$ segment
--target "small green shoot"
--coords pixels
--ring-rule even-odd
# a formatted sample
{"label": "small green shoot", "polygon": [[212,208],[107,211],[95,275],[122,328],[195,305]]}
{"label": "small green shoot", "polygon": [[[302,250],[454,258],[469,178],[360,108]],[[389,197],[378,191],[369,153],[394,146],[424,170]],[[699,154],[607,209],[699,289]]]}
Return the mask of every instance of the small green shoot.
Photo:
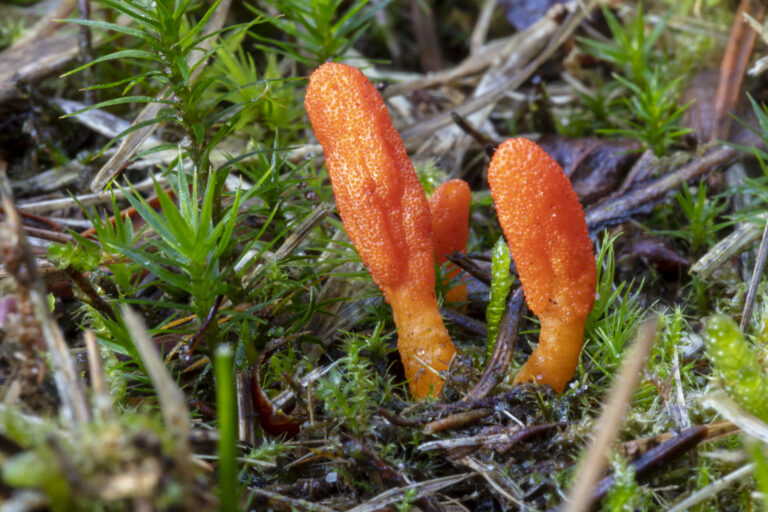
{"label": "small green shoot", "polygon": [[718,241],[718,233],[730,223],[728,222],[716,222],[717,218],[722,214],[727,206],[727,201],[708,197],[706,184],[701,181],[696,191],[696,195],[692,194],[688,185],[684,185],[677,195],[677,201],[688,224],[683,224],[679,230],[667,230],[657,232],[662,235],[671,236],[685,240],[689,245],[694,254],[713,245]]}
{"label": "small green shoot", "polygon": [[258,470],[266,470],[277,467],[278,463],[277,460],[293,448],[289,445],[281,442],[264,439],[259,446],[254,447],[249,454],[242,459],[246,464]]}
{"label": "small green shoot", "polygon": [[[237,127],[239,120],[254,105],[249,101],[223,106],[231,101],[228,93],[261,84],[236,84],[225,75],[202,73],[205,63],[216,50],[206,48],[212,38],[226,34],[231,38],[235,38],[261,20],[257,19],[206,34],[207,23],[214,15],[221,1],[215,0],[193,26],[186,11],[190,8],[191,0],[159,0],[148,4],[137,0],[101,0],[103,4],[134,21],[131,27],[99,20],[69,19],[64,21],[103,31],[115,33],[141,43],[141,47],[113,51],[64,74],[68,76],[100,63],[115,61],[129,61],[137,63],[148,71],[114,83],[97,85],[93,89],[122,86],[124,93],[143,83],[151,82],[164,89],[161,95],[139,94],[108,99],[69,115],[75,115],[94,109],[127,104],[156,104],[161,106],[157,114],[150,119],[135,123],[108,142],[102,153],[126,135],[146,126],[162,123],[178,123],[188,136],[180,146],[184,157],[190,157],[205,189],[212,171],[210,158],[212,149]],[[225,84],[229,90],[211,101],[200,101],[214,84]],[[218,217],[221,190],[226,176],[222,175],[216,178],[214,217]],[[142,155],[168,149],[174,146],[162,145],[140,153]]]}
{"label": "small green shoot", "polygon": [[203,321],[219,295],[227,294],[230,287],[224,277],[230,270],[221,263],[231,249],[231,238],[242,197],[237,193],[232,204],[215,224],[213,219],[214,185],[210,180],[207,184],[202,204],[197,203],[199,185],[196,174],[191,185],[184,171],[177,174],[174,192],[180,204],[177,208],[170,195],[156,183],[155,188],[162,214],[155,211],[142,196],[133,190],[125,191],[126,198],[158,236],[150,240],[148,246],[128,245],[122,237],[111,239],[106,235],[101,241],[106,246],[129,257],[136,263],[161,279],[163,284],[187,293],[192,297],[191,310]]}
{"label": "small green shoot", "polygon": [[506,305],[507,297],[514,279],[510,274],[509,269],[511,258],[507,244],[504,237],[500,237],[494,246],[492,252],[491,275],[492,279],[491,288],[489,294],[489,303],[486,310],[487,338],[487,358],[490,358],[495,345],[499,327]]}
{"label": "small green shoot", "polygon": [[10,46],[23,35],[27,28],[25,20],[23,19],[15,20],[10,18],[0,23],[0,50]]}
{"label": "small green shoot", "polygon": [[[310,67],[315,67],[330,59],[336,60],[342,57],[366,31],[374,15],[388,4],[388,0],[369,5],[368,0],[353,2],[346,10],[342,10],[348,5],[339,0],[269,0],[270,4],[280,12],[281,16],[268,20],[283,33],[291,37],[293,41],[279,40],[254,33],[255,38],[275,47],[282,53],[291,58]],[[262,11],[252,9],[262,16]]]}
{"label": "small green shoot", "polygon": [[[681,106],[677,104],[678,90],[682,77],[671,78],[664,65],[655,56],[654,48],[665,28],[668,16],[658,23],[650,33],[646,34],[642,2],[638,5],[635,21],[624,27],[608,7],[603,6],[603,13],[612,35],[609,42],[583,38],[579,40],[586,52],[613,65],[616,71],[613,75],[616,84],[625,88],[629,93],[607,102],[604,98],[617,96],[614,83],[603,85],[588,103],[598,121],[612,119],[618,126],[598,129],[598,133],[635,138],[657,155],[661,155],[690,130],[680,126],[680,119],[690,103]],[[623,117],[631,120],[622,121]]]}
{"label": "small green shoot", "polygon": [[763,512],[768,512],[768,459],[765,452],[765,444],[752,439],[747,445],[749,453],[755,465],[754,477],[759,491],[761,495],[762,507]]}
{"label": "small green shoot", "polygon": [[680,79],[672,80],[664,80],[656,68],[642,83],[633,82],[617,74],[613,75],[616,80],[627,88],[632,94],[628,97],[620,98],[635,120],[626,121],[625,127],[601,129],[600,133],[634,138],[640,141],[646,148],[651,150],[658,156],[665,154],[666,150],[684,135],[693,131],[688,128],[683,128],[679,124],[683,114],[691,102],[678,107],[677,101]]}
{"label": "small green shoot", "polygon": [[764,421],[768,421],[768,395],[765,391],[768,387],[768,371],[760,364],[755,349],[745,338],[738,325],[729,316],[722,314],[717,314],[707,318],[705,325],[705,339],[708,356],[721,383],[728,394],[748,411]]}
{"label": "small green shoot", "polygon": [[383,322],[379,322],[369,337],[355,334],[350,334],[345,343],[343,356],[335,367],[324,377],[318,380],[316,386],[317,394],[324,402],[326,411],[330,417],[342,422],[354,433],[358,434],[365,431],[374,406],[390,394],[390,383],[375,372],[373,363],[362,352],[369,349],[376,354],[382,341]]}
{"label": "small green shoot", "polygon": [[408,512],[414,509],[414,505],[416,501],[416,495],[417,491],[415,488],[411,488],[406,490],[401,501],[395,504],[395,510],[398,512]]}
{"label": "small green shoot", "polygon": [[641,495],[640,490],[635,478],[635,471],[633,466],[627,463],[625,459],[618,454],[613,457],[611,463],[615,483],[610,489],[606,495],[602,503],[602,510],[605,512],[631,512],[636,510],[641,501]]}
{"label": "small green shoot", "polygon": [[643,4],[639,2],[634,23],[629,23],[625,28],[607,6],[602,5],[602,12],[608,24],[612,37],[606,41],[601,41],[585,38],[579,38],[579,41],[586,52],[612,64],[629,80],[643,87],[648,76],[649,63],[653,61],[653,49],[664,31],[669,15],[654,27],[650,34],[646,34]]}
{"label": "small green shoot", "polygon": [[229,345],[219,345],[214,355],[214,369],[215,373],[218,428],[219,438],[218,442],[219,458],[219,495],[221,512],[236,512],[238,508],[238,475],[236,455],[237,449],[237,431],[236,392],[234,382],[234,359],[232,350]]}
{"label": "small green shoot", "polygon": [[592,310],[588,316],[585,328],[585,336],[588,341],[585,350],[591,362],[602,374],[611,375],[617,369],[622,359],[624,350],[633,337],[639,323],[643,316],[643,309],[640,304],[639,295],[641,286],[635,287],[633,282],[615,285],[615,266],[614,243],[619,235],[611,237],[607,232],[603,236],[599,249],[597,260],[597,290],[596,299]]}

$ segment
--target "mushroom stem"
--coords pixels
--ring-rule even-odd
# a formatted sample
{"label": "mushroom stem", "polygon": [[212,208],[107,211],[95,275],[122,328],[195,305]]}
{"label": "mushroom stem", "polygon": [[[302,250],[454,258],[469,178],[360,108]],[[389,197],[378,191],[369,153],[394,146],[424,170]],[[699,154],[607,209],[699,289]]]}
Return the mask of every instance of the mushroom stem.
{"label": "mushroom stem", "polygon": [[440,372],[447,370],[455,353],[455,349],[439,312],[437,301],[434,294],[427,296],[409,288],[401,288],[385,292],[392,307],[395,324],[398,328],[398,350],[404,366],[411,392],[416,397],[425,397],[439,392],[443,384]]}
{"label": "mushroom stem", "polygon": [[444,383],[437,372],[447,368],[455,349],[442,322],[435,296],[434,258],[431,219],[428,203],[415,171],[378,91],[358,69],[339,63],[326,63],[312,73],[305,99],[305,106],[312,126],[325,154],[326,164],[344,227],[372,277],[393,309],[399,337],[398,345],[411,391],[417,399],[439,391]]}
{"label": "mushroom stem", "polygon": [[538,344],[523,367],[518,372],[514,379],[514,383],[518,384],[530,381],[549,384],[556,392],[562,392],[578,365],[584,330],[584,321],[580,320],[567,321],[562,319],[559,314],[544,314],[539,316],[541,327]]}
{"label": "mushroom stem", "polygon": [[531,381],[550,385],[558,392],[562,392],[577,368],[586,318],[593,305],[596,286],[596,266],[583,210],[569,180],[555,160],[534,142],[521,138],[506,140],[497,150],[489,166],[488,179],[500,223],[518,271],[528,305],[541,321],[539,344],[528,361],[515,378],[516,383]]}

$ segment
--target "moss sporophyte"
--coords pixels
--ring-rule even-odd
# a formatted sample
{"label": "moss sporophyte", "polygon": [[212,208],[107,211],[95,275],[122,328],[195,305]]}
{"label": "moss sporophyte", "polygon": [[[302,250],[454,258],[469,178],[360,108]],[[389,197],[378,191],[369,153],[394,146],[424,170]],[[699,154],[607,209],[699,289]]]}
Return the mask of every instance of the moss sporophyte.
{"label": "moss sporophyte", "polygon": [[[444,258],[445,250],[433,234],[443,237],[442,215],[431,218],[430,207],[401,139],[377,90],[358,69],[339,63],[325,63],[311,75],[305,101],[310,121],[325,154],[326,164],[344,227],[373,279],[392,308],[398,332],[398,347],[412,394],[417,400],[439,392],[444,382],[440,372],[448,369],[456,351],[442,320],[435,295],[434,257]],[[593,303],[596,284],[596,266],[583,212],[569,181],[557,163],[536,144],[525,139],[512,139],[500,146],[491,162],[488,177],[497,212],[518,271],[529,307],[540,317],[542,328],[538,347],[514,380],[518,383],[532,381],[550,385],[560,393],[577,367],[585,321]],[[456,196],[448,202],[454,205],[457,231],[468,216],[469,188],[462,181],[449,185],[434,198],[432,212],[439,212],[444,194]],[[466,244],[466,236],[461,240],[445,243],[455,250]]]}

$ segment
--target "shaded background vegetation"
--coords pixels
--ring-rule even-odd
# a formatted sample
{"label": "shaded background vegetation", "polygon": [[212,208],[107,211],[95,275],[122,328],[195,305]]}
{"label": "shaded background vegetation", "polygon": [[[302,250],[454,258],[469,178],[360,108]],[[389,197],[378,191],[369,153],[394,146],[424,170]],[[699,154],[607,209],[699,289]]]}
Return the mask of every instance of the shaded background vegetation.
{"label": "shaded background vegetation", "polygon": [[[681,504],[703,510],[749,510],[766,505],[765,349],[768,313],[759,266],[768,186],[765,146],[763,7],[749,2],[703,1],[551,5],[546,2],[358,2],[296,0],[241,2],[102,0],[86,8],[64,1],[2,5],[0,69],[0,91],[0,168],[3,178],[0,344],[0,495],[9,509],[234,509],[328,510],[546,510],[561,503],[642,318],[657,317],[657,335],[609,459],[613,479],[593,504],[608,510],[661,510]],[[342,230],[318,146],[307,123],[302,101],[308,73],[327,59],[358,66],[380,87],[428,194],[451,176],[464,178],[474,189],[467,260],[476,267],[467,304],[446,304],[449,329],[459,351],[441,397],[413,404],[404,384],[391,314]],[[462,401],[487,366],[486,312],[490,285],[498,292],[511,274],[499,263],[491,281],[492,249],[501,235],[486,184],[487,150],[511,135],[532,137],[562,164],[584,206],[596,254],[598,292],[576,376],[563,394],[531,386],[511,388],[511,379],[537,340],[538,321],[524,314],[513,361],[488,397]],[[440,267],[437,291],[440,301],[452,284]],[[45,66],[40,56],[60,53],[62,63]],[[704,328],[713,313],[728,329]],[[450,113],[471,126],[460,130]],[[683,449],[663,444],[683,438]]]}

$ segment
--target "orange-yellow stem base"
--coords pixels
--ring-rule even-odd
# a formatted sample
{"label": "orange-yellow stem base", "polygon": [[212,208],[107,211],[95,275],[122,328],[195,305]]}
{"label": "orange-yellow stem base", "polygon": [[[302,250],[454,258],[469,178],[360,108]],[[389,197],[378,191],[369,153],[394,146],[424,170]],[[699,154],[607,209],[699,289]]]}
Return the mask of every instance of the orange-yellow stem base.
{"label": "orange-yellow stem base", "polygon": [[444,382],[439,373],[448,369],[455,353],[455,347],[443,323],[434,294],[425,296],[406,286],[384,291],[388,301],[392,305],[395,324],[398,328],[398,348],[405,370],[405,375],[408,380],[411,393],[417,399],[439,394]]}
{"label": "orange-yellow stem base", "polygon": [[578,365],[583,336],[585,321],[580,319],[568,321],[562,319],[562,315],[556,314],[539,315],[541,326],[539,343],[528,360],[515,377],[514,384],[532,381],[543,385],[548,384],[558,393],[563,391],[567,382],[572,378]]}

